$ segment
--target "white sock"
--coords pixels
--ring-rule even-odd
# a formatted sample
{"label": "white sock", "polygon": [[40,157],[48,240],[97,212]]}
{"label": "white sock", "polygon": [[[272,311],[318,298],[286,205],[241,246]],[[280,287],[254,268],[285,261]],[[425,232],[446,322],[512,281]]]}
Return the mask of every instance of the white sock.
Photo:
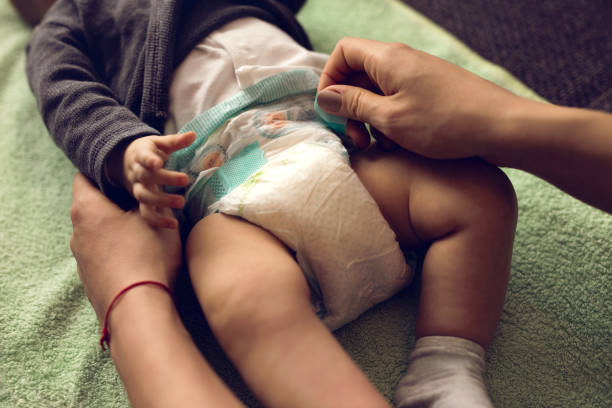
{"label": "white sock", "polygon": [[468,407],[489,408],[493,407],[484,384],[483,377],[485,366],[484,358],[485,350],[475,342],[461,338],[442,336],[431,336],[418,339],[414,349],[410,356],[407,372],[400,381],[396,390],[394,398],[398,408],[416,407],[420,408],[429,407],[443,408],[456,407]]}

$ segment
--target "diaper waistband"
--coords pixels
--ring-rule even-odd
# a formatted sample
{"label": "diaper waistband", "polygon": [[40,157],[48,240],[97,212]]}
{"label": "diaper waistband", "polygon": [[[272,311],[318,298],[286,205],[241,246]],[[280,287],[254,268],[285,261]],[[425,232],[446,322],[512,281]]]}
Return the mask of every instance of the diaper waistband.
{"label": "diaper waistband", "polygon": [[217,128],[238,114],[254,106],[271,103],[287,97],[296,96],[302,94],[315,94],[319,79],[318,75],[313,70],[299,69],[280,73],[264,79],[249,87],[225,101],[202,113],[185,125],[179,132],[184,133],[190,131],[195,131],[197,137],[193,144],[172,154],[166,164],[166,168],[173,170],[178,170],[186,166],[194,155],[195,151],[200,147]]}

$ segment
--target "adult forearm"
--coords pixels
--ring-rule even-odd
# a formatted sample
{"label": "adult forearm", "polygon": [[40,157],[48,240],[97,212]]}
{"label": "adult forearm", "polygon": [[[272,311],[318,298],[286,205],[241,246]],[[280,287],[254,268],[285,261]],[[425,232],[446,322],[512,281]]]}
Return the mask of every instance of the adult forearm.
{"label": "adult forearm", "polygon": [[589,204],[612,214],[612,185],[609,180],[612,175],[612,115],[591,110],[561,107],[517,98],[507,111],[492,127],[482,157],[497,165],[524,170],[544,179],[571,195]]}
{"label": "adult forearm", "polygon": [[[153,281],[172,286],[180,267],[182,247],[178,231],[151,227],[136,211],[124,212],[111,202],[85,177],[80,173],[75,176],[73,187],[73,203],[70,214],[73,227],[70,246],[77,262],[79,277],[100,322],[103,323],[110,304],[108,327],[110,351],[131,403],[135,407],[184,407],[194,406],[233,407],[241,405],[215,374],[197,348],[182,323],[171,296],[159,286],[147,284],[134,286],[126,291],[121,290],[137,282]],[[118,293],[122,294],[113,302]]]}
{"label": "adult forearm", "polygon": [[368,123],[403,148],[431,158],[449,159],[479,156],[497,165],[522,169],[545,179],[570,194],[605,211],[612,212],[612,187],[607,180],[612,173],[612,115],[585,110],[558,107],[521,98],[447,61],[398,43],[385,43],[355,38],[345,38],[338,43],[324,68],[319,85],[319,106],[327,112]]}
{"label": "adult forearm", "polygon": [[143,286],[132,289],[121,298],[113,309],[110,321],[111,336],[110,349],[114,362],[126,389],[131,405],[135,407],[156,407],[179,406],[183,407],[216,406],[231,407],[242,406],[214,372],[202,356],[184,327],[170,297],[164,291],[152,286]]}

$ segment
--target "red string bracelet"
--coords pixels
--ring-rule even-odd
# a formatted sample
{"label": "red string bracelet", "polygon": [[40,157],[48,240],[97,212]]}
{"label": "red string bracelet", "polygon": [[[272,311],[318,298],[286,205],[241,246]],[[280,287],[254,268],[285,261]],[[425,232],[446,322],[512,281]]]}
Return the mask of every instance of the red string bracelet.
{"label": "red string bracelet", "polygon": [[163,289],[168,292],[171,297],[173,296],[171,289],[163,283],[155,281],[140,281],[129,285],[120,291],[113,299],[109,305],[106,312],[104,320],[104,324],[99,343],[104,352],[110,345],[110,333],[108,327],[108,323],[109,317],[111,310],[118,299],[125,293],[131,289],[135,287],[148,284],[157,286]]}

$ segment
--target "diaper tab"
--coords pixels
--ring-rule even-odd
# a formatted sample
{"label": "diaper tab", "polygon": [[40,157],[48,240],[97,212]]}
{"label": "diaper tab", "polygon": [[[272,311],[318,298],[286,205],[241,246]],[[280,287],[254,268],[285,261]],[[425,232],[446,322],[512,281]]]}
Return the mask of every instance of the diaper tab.
{"label": "diaper tab", "polygon": [[315,98],[314,107],[318,120],[324,124],[333,131],[342,135],[344,135],[346,131],[346,127],[348,119],[344,117],[336,115],[331,114],[324,111],[319,107],[318,102],[318,93]]}
{"label": "diaper tab", "polygon": [[315,96],[314,107],[315,114],[318,121],[337,134],[349,154],[349,155],[358,150],[352,139],[346,135],[346,127],[348,119],[344,117],[328,113],[322,110],[318,104],[318,94]]}
{"label": "diaper tab", "polygon": [[223,102],[198,115],[179,130],[179,134],[194,131],[197,136],[196,140],[189,146],[171,154],[165,168],[172,170],[179,170],[187,166],[193,157],[196,150],[205,143],[210,135],[218,128],[232,118],[245,111],[259,105],[269,104],[290,97],[306,94],[315,94],[318,83],[319,77],[313,70],[305,69],[298,69],[284,72],[265,78]]}

